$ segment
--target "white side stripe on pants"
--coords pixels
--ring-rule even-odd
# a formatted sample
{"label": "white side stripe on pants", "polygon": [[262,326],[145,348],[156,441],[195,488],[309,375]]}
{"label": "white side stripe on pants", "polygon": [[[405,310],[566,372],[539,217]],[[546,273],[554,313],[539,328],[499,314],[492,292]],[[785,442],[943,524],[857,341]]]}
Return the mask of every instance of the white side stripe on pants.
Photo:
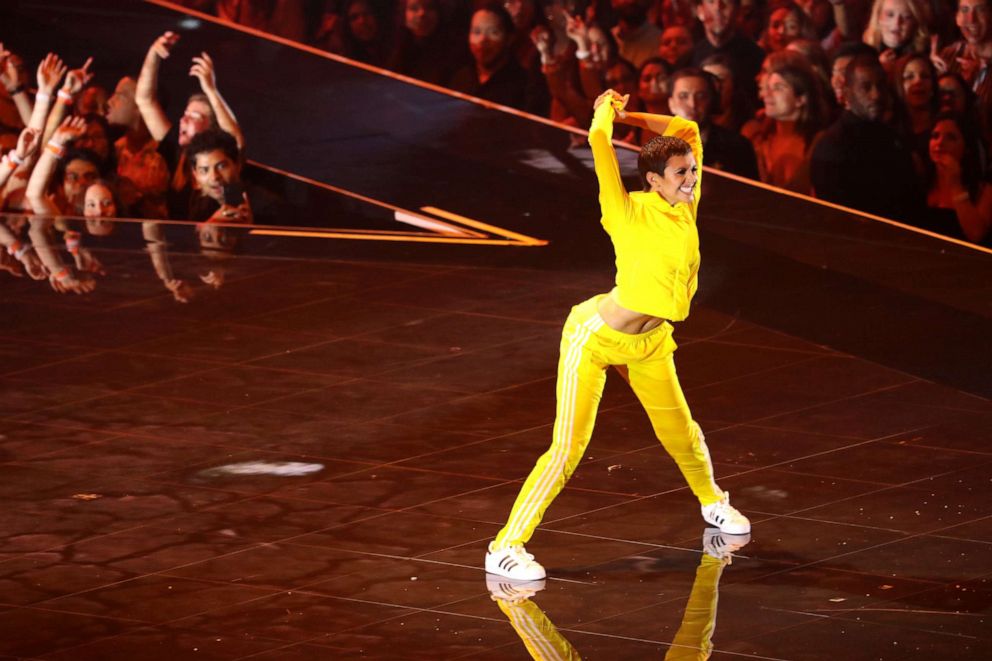
{"label": "white side stripe on pants", "polygon": [[547,497],[558,477],[563,473],[572,439],[576,394],[578,390],[579,374],[578,368],[585,345],[589,339],[605,323],[598,315],[594,316],[576,327],[569,340],[569,350],[563,361],[564,368],[561,377],[565,380],[561,385],[561,400],[558,404],[558,416],[553,434],[556,441],[555,451],[528,497],[527,506],[520,511],[513,522],[512,527],[507,537],[512,540],[519,535],[521,526],[530,520]]}

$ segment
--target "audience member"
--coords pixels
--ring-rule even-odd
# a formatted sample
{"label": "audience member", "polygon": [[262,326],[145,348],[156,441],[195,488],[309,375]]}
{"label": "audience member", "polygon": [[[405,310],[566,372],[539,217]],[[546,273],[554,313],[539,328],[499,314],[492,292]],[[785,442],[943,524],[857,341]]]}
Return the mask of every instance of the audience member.
{"label": "audience member", "polygon": [[918,178],[914,170],[910,151],[893,128],[882,121],[888,101],[885,72],[875,56],[858,55],[849,63],[845,72],[844,95],[846,108],[837,121],[827,130],[813,149],[811,167],[811,178],[816,196],[826,200],[886,217],[910,222],[923,205]]}
{"label": "audience member", "polygon": [[684,68],[691,62],[693,47],[692,35],[688,27],[681,25],[675,25],[665,28],[661,35],[658,55],[668,63],[673,70]]}
{"label": "audience member", "polygon": [[714,76],[698,68],[684,68],[674,73],[670,80],[671,92],[669,106],[672,114],[694,122],[699,126],[707,167],[723,170],[757,180],[759,173],[755,154],[751,143],[740,134],[712,122],[714,111],[719,109],[719,101]]}
{"label": "audience member", "polygon": [[719,104],[720,112],[713,117],[714,123],[738,133],[742,125],[753,115],[753,103],[743,87],[737,83],[734,77],[734,71],[728,57],[722,54],[717,54],[704,59],[700,68],[713,76],[719,93]]}
{"label": "audience member", "polygon": [[620,56],[640,68],[648,58],[657,57],[662,33],[659,28],[648,20],[648,11],[651,4],[650,0],[612,0],[612,7],[617,19],[616,24],[612,32],[617,43]]}
{"label": "audience member", "polygon": [[399,19],[392,51],[387,61],[387,67],[395,72],[413,77],[426,82],[441,85],[447,84],[453,72],[465,61],[463,43],[455,44],[455,34],[448,34],[448,22],[443,20],[437,0],[398,0]]}
{"label": "audience member", "polygon": [[767,27],[759,42],[762,49],[768,54],[780,51],[797,39],[812,39],[816,36],[809,18],[805,12],[796,4],[790,0],[781,0],[773,6],[769,15]]}
{"label": "audience member", "polygon": [[992,75],[989,75],[989,65],[992,60],[992,34],[990,0],[959,0],[955,17],[955,21],[962,38],[946,47],[938,56],[933,56],[934,65],[939,72],[949,71],[960,74],[963,79],[976,94],[980,126],[986,145],[992,140]]}
{"label": "audience member", "polygon": [[698,41],[694,47],[692,59],[693,66],[701,66],[710,57],[718,54],[726,56],[726,61],[733,72],[733,80],[749,103],[749,108],[755,108],[757,100],[757,91],[755,80],[761,68],[764,52],[753,40],[738,30],[736,20],[739,6],[737,0],[696,0],[697,15],[703,27],[704,37]]}
{"label": "audience member", "polygon": [[167,198],[170,217],[182,217],[188,207],[192,189],[186,157],[181,151],[197,133],[216,126],[235,137],[239,148],[243,148],[244,139],[234,114],[218,90],[212,60],[205,52],[195,57],[189,75],[198,78],[202,93],[190,96],[177,127],[167,116],[157,97],[158,74],[161,61],[168,58],[179,39],[178,34],[167,32],[154,41],[146,56],[136,85],[135,98],[136,104],[152,138],[159,143],[158,148],[172,172]]}
{"label": "audience member", "polygon": [[977,130],[959,115],[944,112],[937,116],[929,142],[927,202],[928,215],[918,224],[933,231],[977,243],[986,242],[992,228],[992,185],[983,180],[981,174],[982,168],[977,147],[979,143]]}
{"label": "audience member", "polygon": [[933,123],[937,110],[937,97],[935,89],[935,81],[936,75],[932,64],[927,56],[922,54],[912,54],[896,61],[892,66],[891,77],[892,86],[896,100],[895,125],[906,143],[918,158],[920,165],[925,161]]}
{"label": "audience member", "polygon": [[823,86],[814,71],[805,63],[796,62],[776,66],[770,70],[765,81],[763,97],[765,112],[764,119],[754,124],[745,134],[752,142],[757,158],[760,177],[763,182],[788,190],[805,194],[812,194],[809,169],[810,154],[817,137],[829,120],[829,108],[824,97]]}
{"label": "audience member", "polygon": [[451,88],[486,100],[537,114],[547,114],[547,93],[543,87],[545,81],[532,79],[518,63],[513,55],[510,39],[513,32],[512,18],[498,2],[483,2],[472,16],[468,39],[472,62],[456,72],[451,79]]}
{"label": "audience member", "polygon": [[887,69],[894,65],[897,59],[906,55],[927,53],[930,44],[929,21],[929,8],[925,0],[875,0],[872,6],[868,25],[863,33],[863,41],[878,51],[880,61]]}

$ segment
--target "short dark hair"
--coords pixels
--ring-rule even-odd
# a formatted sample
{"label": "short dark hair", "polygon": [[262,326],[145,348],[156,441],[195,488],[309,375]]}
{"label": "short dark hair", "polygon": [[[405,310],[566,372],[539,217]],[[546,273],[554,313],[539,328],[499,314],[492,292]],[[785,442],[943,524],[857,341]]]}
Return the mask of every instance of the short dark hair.
{"label": "short dark hair", "polygon": [[185,149],[188,162],[193,165],[197,156],[201,154],[219,150],[225,153],[232,161],[239,162],[240,152],[235,138],[230,134],[219,129],[209,129],[196,134],[187,145]]}
{"label": "short dark hair", "polygon": [[852,60],[847,65],[844,72],[844,88],[849,88],[852,83],[853,74],[858,68],[867,69],[878,75],[884,81],[888,79],[885,70],[880,63],[876,55],[865,53],[861,53],[854,56]]}
{"label": "short dark hair", "polygon": [[710,94],[709,115],[719,115],[722,109],[721,107],[717,81],[714,75],[698,67],[685,67],[676,71],[670,78],[668,82],[670,93],[674,94],[675,85],[677,81],[686,78],[698,78],[704,80],[707,90]]}
{"label": "short dark hair", "polygon": [[691,153],[691,147],[685,140],[672,136],[657,136],[648,141],[641,149],[638,158],[638,169],[644,191],[651,190],[646,176],[652,172],[662,175],[668,160],[673,156],[681,156]]}

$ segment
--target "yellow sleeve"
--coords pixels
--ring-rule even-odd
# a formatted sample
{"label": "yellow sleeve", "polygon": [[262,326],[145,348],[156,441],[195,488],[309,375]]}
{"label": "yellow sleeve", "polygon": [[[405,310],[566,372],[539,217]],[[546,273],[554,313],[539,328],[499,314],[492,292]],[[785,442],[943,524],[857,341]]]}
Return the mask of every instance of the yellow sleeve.
{"label": "yellow sleeve", "polygon": [[604,226],[608,231],[613,223],[629,220],[631,214],[631,205],[629,196],[623,184],[615,151],[611,141],[613,133],[614,108],[611,103],[605,102],[595,112],[588,138],[593,154],[595,171],[599,185],[599,198]]}
{"label": "yellow sleeve", "polygon": [[677,137],[688,143],[695,158],[698,169],[694,195],[694,212],[697,210],[701,194],[701,185],[703,170],[703,153],[701,137],[698,126],[695,122],[678,117],[673,115],[663,135]]}

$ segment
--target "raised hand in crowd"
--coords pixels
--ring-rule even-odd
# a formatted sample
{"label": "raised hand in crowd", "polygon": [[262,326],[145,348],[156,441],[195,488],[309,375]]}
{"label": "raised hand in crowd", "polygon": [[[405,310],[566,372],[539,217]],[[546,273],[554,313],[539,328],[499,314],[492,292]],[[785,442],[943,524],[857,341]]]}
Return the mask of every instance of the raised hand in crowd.
{"label": "raised hand in crowd", "polygon": [[949,70],[948,62],[940,55],[939,40],[939,35],[935,34],[930,37],[930,47],[929,56],[930,60],[938,74],[943,74]]}
{"label": "raised hand in crowd", "polygon": [[69,94],[75,95],[81,91],[83,87],[93,79],[94,73],[89,70],[94,58],[89,56],[81,67],[68,71],[62,90]]}
{"label": "raised hand in crowd", "polygon": [[31,208],[35,214],[48,215],[54,215],[60,212],[54,201],[47,194],[48,187],[55,170],[57,161],[64,157],[67,145],[80,137],[85,133],[86,123],[83,117],[66,117],[55,130],[30,177],[25,195]]}
{"label": "raised hand in crowd", "polygon": [[220,94],[217,86],[215,69],[213,61],[207,52],[201,52],[201,54],[192,58],[193,63],[189,72],[189,76],[196,77],[216,116],[217,125],[223,130],[234,136],[240,149],[244,149],[244,137],[232,110]]}
{"label": "raised hand in crowd", "polygon": [[170,57],[173,49],[180,39],[179,35],[171,31],[167,31],[156,39],[150,47],[147,53],[136,84],[135,101],[146,125],[153,139],[160,141],[167,135],[172,125],[158,99],[157,93],[158,73],[161,61]]}
{"label": "raised hand in crowd", "polygon": [[30,120],[32,110],[32,106],[27,94],[28,75],[24,72],[21,59],[13,53],[5,49],[4,45],[0,42],[0,81],[15,104],[22,124],[27,125]]}
{"label": "raised hand in crowd", "polygon": [[53,53],[48,53],[39,64],[36,75],[38,88],[38,95],[44,94],[49,96],[54,93],[55,89],[63,77],[67,73],[68,69],[59,56]]}
{"label": "raised hand in crowd", "polygon": [[[20,132],[15,149],[4,155],[0,167],[0,190],[2,190],[9,179],[16,171],[20,171],[27,167],[31,159],[37,150],[39,133],[36,129],[26,128]],[[0,204],[4,200],[0,199]]]}

